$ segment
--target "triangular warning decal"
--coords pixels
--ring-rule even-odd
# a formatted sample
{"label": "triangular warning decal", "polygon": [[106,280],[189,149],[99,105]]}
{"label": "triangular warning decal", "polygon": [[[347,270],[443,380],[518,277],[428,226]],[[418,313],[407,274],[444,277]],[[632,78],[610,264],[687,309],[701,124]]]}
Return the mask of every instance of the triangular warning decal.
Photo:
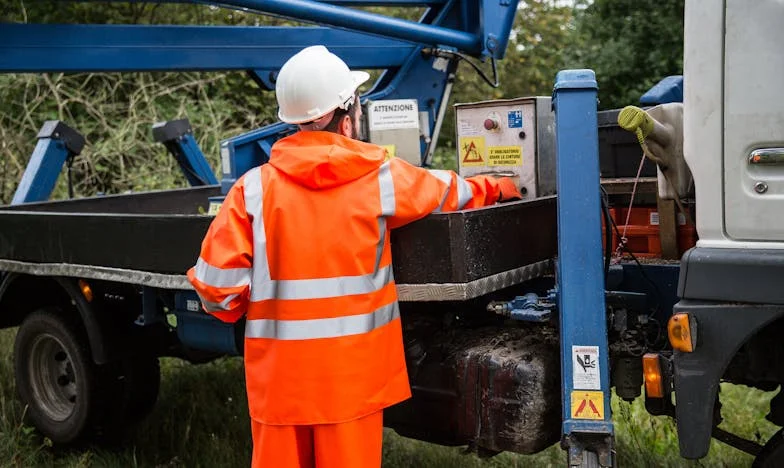
{"label": "triangular warning decal", "polygon": [[571,394],[571,417],[577,419],[588,419],[599,420],[604,419],[604,394],[599,391],[573,391]]}
{"label": "triangular warning decal", "polygon": [[459,142],[459,148],[460,164],[463,166],[483,166],[486,164],[485,159],[485,142],[483,137],[460,137]]}
{"label": "triangular warning decal", "polygon": [[464,148],[464,154],[463,163],[478,163],[483,162],[482,156],[477,150],[475,143],[472,140],[468,146]]}

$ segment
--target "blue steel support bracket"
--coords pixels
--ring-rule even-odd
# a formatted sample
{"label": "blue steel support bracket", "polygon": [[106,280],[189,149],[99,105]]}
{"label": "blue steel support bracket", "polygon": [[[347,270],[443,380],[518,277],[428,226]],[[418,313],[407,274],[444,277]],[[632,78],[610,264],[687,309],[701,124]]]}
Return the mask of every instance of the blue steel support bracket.
{"label": "blue steel support bracket", "polygon": [[238,338],[238,330],[244,330],[239,324],[234,324],[221,321],[203,310],[198,295],[193,291],[182,290],[175,293],[175,300],[176,332],[181,343],[187,347],[206,351],[217,352],[230,356],[236,356],[242,353],[240,347],[242,340]]}
{"label": "blue steel support bracket", "polygon": [[640,104],[646,106],[653,106],[666,103],[679,102],[683,102],[683,75],[672,75],[664,78],[642,95],[640,99]]}
{"label": "blue steel support bracket", "polygon": [[601,232],[600,176],[598,150],[597,101],[597,84],[593,70],[565,70],[557,73],[554,91],[553,107],[555,112],[558,207],[558,264],[557,274],[562,366],[563,438],[568,451],[570,465],[580,464],[583,449],[588,449],[598,454],[600,465],[612,466],[613,425],[611,416],[608,345]]}
{"label": "blue steel support bracket", "polygon": [[75,130],[60,121],[46,121],[37,135],[38,141],[33,153],[27,165],[19,185],[12,198],[11,205],[33,202],[39,202],[48,200],[54,188],[63,166],[67,160],[80,154],[85,144],[85,138]]}
{"label": "blue steel support bracket", "polygon": [[555,292],[551,291],[547,297],[540,297],[534,293],[528,293],[523,296],[519,296],[510,301],[495,301],[490,303],[487,307],[488,311],[519,321],[539,323],[545,323],[550,321],[553,309],[556,307],[555,298]]}
{"label": "blue steel support bracket", "polygon": [[164,144],[180,166],[183,173],[191,186],[217,185],[218,181],[213,171],[195,139],[188,119],[181,119],[173,121],[160,122],[153,125],[153,136],[156,141]]}

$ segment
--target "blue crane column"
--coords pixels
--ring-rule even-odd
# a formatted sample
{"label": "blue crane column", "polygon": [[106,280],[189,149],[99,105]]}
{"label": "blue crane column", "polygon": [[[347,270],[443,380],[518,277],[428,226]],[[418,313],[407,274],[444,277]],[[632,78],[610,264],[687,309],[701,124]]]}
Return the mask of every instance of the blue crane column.
{"label": "blue crane column", "polygon": [[52,120],[44,123],[37,136],[38,141],[11,201],[11,205],[34,202],[40,202],[48,200],[55,187],[58,178],[64,164],[80,154],[85,144],[85,139],[81,134],[64,123],[57,120]]}
{"label": "blue crane column", "polygon": [[553,106],[555,111],[556,133],[558,209],[558,260],[557,269],[562,367],[563,434],[571,466],[584,464],[583,451],[588,450],[597,454],[601,465],[611,467],[613,438],[613,426],[611,422],[608,347],[601,231],[601,210],[597,115],[597,84],[593,70],[563,70],[556,75]]}

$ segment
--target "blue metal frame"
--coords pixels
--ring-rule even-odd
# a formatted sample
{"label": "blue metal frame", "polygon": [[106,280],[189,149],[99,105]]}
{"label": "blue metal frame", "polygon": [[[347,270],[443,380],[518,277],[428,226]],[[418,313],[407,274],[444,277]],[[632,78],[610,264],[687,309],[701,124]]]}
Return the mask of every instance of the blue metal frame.
{"label": "blue metal frame", "polygon": [[[385,67],[401,61],[398,55],[416,45],[451,47],[475,56],[503,58],[516,11],[517,0],[481,0],[461,2],[463,18],[454,24],[444,25],[426,20],[427,15],[417,22],[359,10],[349,6],[388,5],[388,1],[354,1],[337,4],[308,0],[223,0],[221,6],[240,8],[248,12],[286,16],[301,21],[327,25],[334,28],[270,27],[241,27],[158,25],[3,24],[0,30],[0,72],[102,71],[177,70],[199,70],[279,68],[286,58],[305,46],[320,43],[336,48],[340,45],[352,46],[366,61],[352,60],[357,67]],[[431,5],[429,9],[442,10],[453,2],[449,0],[433,2],[393,0],[395,6],[412,6]]]}
{"label": "blue metal frame", "polygon": [[48,200],[55,186],[63,166],[69,158],[73,158],[80,153],[84,145],[84,138],[77,132],[61,122],[56,120],[45,122],[37,135],[38,141],[11,201],[11,205],[33,202],[39,202]]}
{"label": "blue metal frame", "polygon": [[63,166],[69,156],[69,152],[61,140],[50,138],[44,138],[39,140],[27,165],[23,176],[11,201],[11,206],[22,203],[46,201],[52,193]]}
{"label": "blue metal frame", "polygon": [[171,142],[176,148],[177,153],[175,156],[185,176],[191,186],[213,185],[217,185],[218,181],[214,174],[212,169],[192,134],[188,133],[176,140]]}
{"label": "blue metal frame", "polygon": [[[563,433],[571,448],[577,448],[576,452],[570,451],[570,458],[579,454],[582,448],[579,443],[581,433],[613,435],[613,425],[611,419],[608,343],[601,231],[600,171],[598,154],[597,85],[594,72],[590,70],[567,70],[557,73],[553,105],[555,111],[557,163],[558,217],[558,264],[557,273],[562,365]],[[574,388],[573,346],[596,346],[598,351],[599,388]],[[601,419],[579,419],[572,416],[572,391],[601,391],[605,411]]]}
{"label": "blue metal frame", "polygon": [[[454,71],[455,63],[421,54],[426,46],[449,51],[458,51],[478,57],[503,58],[519,0],[366,0],[344,0],[321,2],[309,0],[225,0],[219,5],[254,13],[278,15],[334,27],[238,27],[159,25],[3,24],[0,30],[0,72],[100,71],[105,72],[169,70],[247,70],[264,89],[274,88],[274,74],[290,56],[308,45],[324,44],[344,59],[351,68],[385,70],[372,89],[363,99],[417,98],[420,111],[428,115],[427,135],[432,135],[447,86],[449,73]],[[245,171],[268,160],[272,143],[292,130],[291,126],[276,124],[222,141],[223,168],[230,168],[221,181],[224,193]],[[356,10],[354,6],[391,4],[396,6],[429,7],[417,22]],[[426,137],[420,141],[421,154],[426,154],[431,141]],[[181,0],[176,3],[213,3],[194,0]]]}
{"label": "blue metal frame", "polygon": [[176,317],[176,331],[180,342],[186,347],[201,350],[220,353],[231,356],[237,356],[241,354],[238,344],[235,324],[223,322],[211,315],[203,312],[200,299],[194,291],[176,291],[175,296],[175,305],[173,313]]}
{"label": "blue metal frame", "polygon": [[652,87],[641,96],[640,101],[640,105],[652,106],[666,103],[679,102],[683,102],[683,75],[672,75],[664,78]]}
{"label": "blue metal frame", "polygon": [[[417,46],[412,48],[407,56],[394,67],[388,67],[381,75],[374,85],[362,98],[363,103],[369,100],[417,98],[419,111],[428,113],[428,134],[432,134],[439,108],[443,100],[449,97],[444,95],[448,82],[447,77],[451,66],[448,61],[429,56],[423,56],[423,46]],[[296,131],[296,127],[280,122],[221,141],[221,150],[222,166],[231,170],[223,173],[221,182],[222,193],[226,193],[241,175],[252,168],[268,162],[272,146],[277,140]],[[459,24],[461,20],[460,10],[454,7],[454,0],[450,0],[441,10],[432,9],[425,13],[420,20],[424,23],[440,24],[450,26]],[[349,54],[342,57],[350,68],[361,68],[356,61],[356,57]],[[265,87],[272,87],[264,73],[256,71],[257,77]],[[423,138],[420,142],[420,154],[424,155],[430,142]],[[267,74],[273,70],[265,70]]]}
{"label": "blue metal frame", "polygon": [[330,49],[356,68],[387,68],[399,66],[416,46],[405,42],[355,32],[319,27],[262,27],[182,26],[50,24],[3,24],[0,28],[0,72],[113,72],[136,71],[204,71],[261,69],[278,70],[288,58],[303,48],[315,44],[327,44]]}

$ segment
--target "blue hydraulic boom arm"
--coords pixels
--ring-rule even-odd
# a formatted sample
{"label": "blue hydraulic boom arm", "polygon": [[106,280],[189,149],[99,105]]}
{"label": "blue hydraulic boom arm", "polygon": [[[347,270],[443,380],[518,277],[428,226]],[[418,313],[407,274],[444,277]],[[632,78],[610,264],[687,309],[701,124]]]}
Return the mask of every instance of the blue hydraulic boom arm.
{"label": "blue hydraulic boom arm", "polygon": [[[490,60],[495,73],[495,59],[503,59],[517,8],[518,0],[227,0],[218,3],[196,0],[174,0],[179,3],[212,4],[249,13],[280,16],[315,25],[282,27],[266,26],[203,26],[185,25],[0,23],[0,73],[178,71],[245,70],[264,89],[274,89],[275,75],[287,58],[308,45],[322,44],[343,58],[351,68],[382,71],[377,80],[362,98],[363,102],[382,99],[416,99],[420,116],[420,153],[423,166],[427,165],[433,154],[459,60]],[[238,177],[251,168],[268,161],[271,144],[294,129],[279,122],[230,138],[221,143],[222,186],[224,194]],[[425,9],[417,22],[357,9],[366,6],[392,6]],[[181,152],[187,156],[188,167],[182,166],[187,176],[207,164],[194,141]],[[38,167],[59,172],[63,162],[53,161]],[[189,182],[213,181],[204,176]],[[172,3],[168,0],[152,0],[146,3]]]}

